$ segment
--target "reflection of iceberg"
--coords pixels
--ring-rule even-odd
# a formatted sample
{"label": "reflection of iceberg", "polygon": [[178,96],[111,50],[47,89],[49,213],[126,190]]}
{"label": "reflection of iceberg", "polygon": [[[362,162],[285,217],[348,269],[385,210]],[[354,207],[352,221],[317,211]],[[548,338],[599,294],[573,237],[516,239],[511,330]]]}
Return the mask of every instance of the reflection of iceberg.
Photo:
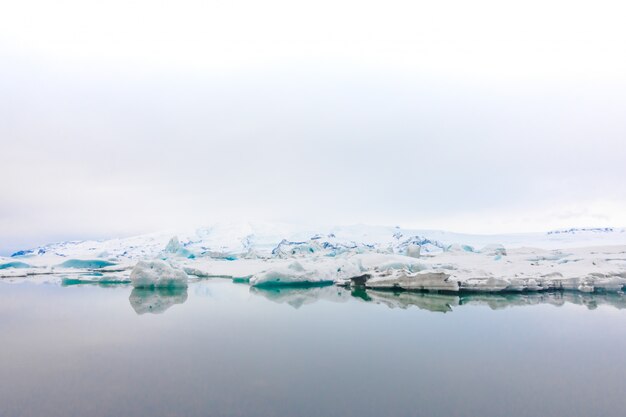
{"label": "reflection of iceberg", "polygon": [[297,309],[306,304],[311,304],[321,300],[336,302],[346,302],[350,297],[350,293],[342,287],[332,286],[319,286],[301,287],[250,287],[250,293],[263,296],[269,300],[278,303],[285,303]]}
{"label": "reflection of iceberg", "polygon": [[209,285],[200,284],[196,284],[193,288],[194,288],[194,293],[196,296],[205,297],[210,297],[212,296],[212,292]]}
{"label": "reflection of iceberg", "polygon": [[626,298],[623,294],[604,292],[590,294],[586,293],[566,291],[557,291],[555,292],[511,294],[469,294],[460,296],[460,305],[486,305],[493,310],[501,309],[514,306],[525,306],[541,304],[550,304],[556,306],[561,306],[568,303],[580,305],[583,305],[590,309],[594,309],[601,305],[611,306],[618,309],[622,309],[626,308]]}
{"label": "reflection of iceberg", "polygon": [[460,305],[476,305],[487,306],[492,310],[501,310],[509,307],[522,306],[529,306],[541,304],[548,304],[556,306],[561,306],[571,299],[575,298],[572,293],[566,292],[530,292],[528,293],[508,293],[494,294],[486,293],[482,294],[478,293],[471,293],[465,294],[460,297]]}
{"label": "reflection of iceberg", "polygon": [[181,304],[185,302],[188,296],[187,292],[187,288],[134,288],[131,293],[129,299],[131,305],[137,314],[141,315],[147,313],[158,314],[164,312],[172,306],[176,304]]}
{"label": "reflection of iceberg", "polygon": [[453,294],[405,291],[376,290],[361,288],[346,289],[342,287],[333,286],[323,287],[273,287],[269,288],[257,287],[250,287],[250,293],[260,295],[276,303],[286,303],[296,308],[322,300],[336,302],[344,302],[350,299],[359,300],[369,303],[385,305],[390,308],[408,309],[412,307],[433,312],[451,312],[465,306],[485,306],[492,310],[499,310],[511,307],[530,306],[545,304],[559,307],[568,303],[585,306],[590,309],[594,309],[600,306],[608,306],[620,309],[626,309],[626,295],[617,293],[584,293],[569,291],[506,293],[493,294],[489,293],[471,293]]}
{"label": "reflection of iceberg", "polygon": [[366,301],[385,305],[390,308],[398,308],[405,309],[413,306],[422,309],[435,312],[448,312],[452,311],[452,306],[459,306],[459,296],[455,295],[434,293],[402,291],[398,292],[394,291],[379,291],[373,290],[355,289],[351,294]]}
{"label": "reflection of iceberg", "polygon": [[448,312],[465,305],[486,306],[493,310],[498,310],[510,307],[521,306],[530,306],[542,304],[548,304],[556,306],[561,306],[567,303],[583,305],[590,309],[594,309],[601,305],[611,306],[618,309],[626,309],[626,295],[613,293],[596,293],[592,294],[564,291],[547,292],[509,293],[494,294],[486,293],[470,293],[460,295],[402,291],[398,292],[355,289],[352,295],[368,302],[385,305],[391,308],[406,308],[414,306],[420,309],[437,312]]}

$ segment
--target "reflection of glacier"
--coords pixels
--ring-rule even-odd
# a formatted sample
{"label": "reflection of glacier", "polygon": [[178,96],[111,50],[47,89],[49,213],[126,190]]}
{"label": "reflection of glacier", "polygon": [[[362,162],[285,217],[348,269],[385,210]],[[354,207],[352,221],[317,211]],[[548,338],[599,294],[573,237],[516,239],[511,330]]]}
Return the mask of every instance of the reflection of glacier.
{"label": "reflection of glacier", "polygon": [[412,306],[429,311],[440,312],[447,312],[452,311],[452,307],[459,305],[458,301],[459,297],[455,295],[440,294],[436,293],[416,292],[401,291],[401,292],[367,290],[363,289],[355,289],[352,293],[352,295],[365,301],[385,305],[390,308],[400,308],[405,309]]}
{"label": "reflection of glacier", "polygon": [[187,292],[187,288],[136,288],[132,290],[129,299],[130,303],[135,312],[140,315],[147,313],[158,314],[164,312],[175,304],[181,304],[186,301],[188,296]]}
{"label": "reflection of glacier", "polygon": [[250,292],[256,295],[260,295],[276,303],[285,303],[297,309],[304,305],[314,303],[321,300],[336,302],[346,302],[350,297],[350,292],[343,288],[331,285],[331,286],[295,287],[251,287]]}
{"label": "reflection of glacier", "polygon": [[198,283],[193,287],[194,289],[194,293],[196,296],[203,297],[210,297],[212,296],[212,292],[209,285],[207,285],[203,283]]}
{"label": "reflection of glacier", "polygon": [[550,304],[556,306],[561,306],[569,303],[584,306],[591,310],[604,305],[620,309],[626,308],[626,296],[621,293],[594,293],[594,294],[566,291],[562,292],[531,293],[523,294],[481,294],[465,295],[460,297],[460,305],[467,305],[476,304],[485,305],[494,310],[502,309],[511,306],[522,306],[542,304]]}
{"label": "reflection of glacier", "polygon": [[390,308],[403,308],[416,307],[420,309],[436,312],[450,312],[457,308],[468,305],[481,306],[486,306],[493,310],[499,310],[509,307],[545,304],[560,306],[570,303],[585,306],[591,310],[603,305],[610,306],[619,309],[626,309],[626,296],[622,294],[604,293],[588,294],[568,291],[560,292],[490,294],[470,293],[461,295],[403,291],[401,292],[362,290],[356,290],[351,294],[368,302],[385,305]]}
{"label": "reflection of glacier", "polygon": [[484,293],[449,294],[421,292],[376,290],[361,288],[356,288],[352,290],[334,286],[324,287],[276,287],[268,288],[250,287],[250,293],[260,295],[276,303],[285,303],[297,308],[320,301],[344,302],[353,299],[394,308],[407,309],[411,307],[434,312],[451,312],[464,306],[485,306],[493,310],[500,310],[510,307],[546,304],[557,306],[562,306],[568,303],[585,306],[591,310],[604,305],[620,309],[626,309],[626,295],[613,293],[595,293],[591,294],[568,291],[513,293],[502,293],[498,294]]}

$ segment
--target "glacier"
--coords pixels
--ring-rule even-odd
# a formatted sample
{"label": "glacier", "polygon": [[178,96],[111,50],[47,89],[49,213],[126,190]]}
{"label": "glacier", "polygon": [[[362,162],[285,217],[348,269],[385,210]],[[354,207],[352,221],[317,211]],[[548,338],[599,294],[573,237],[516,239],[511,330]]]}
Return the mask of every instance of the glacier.
{"label": "glacier", "polygon": [[0,257],[0,278],[13,280],[49,277],[69,285],[81,283],[131,284],[136,288],[184,287],[195,280],[222,277],[245,283],[254,288],[290,286],[320,286],[329,285],[357,289],[447,293],[489,293],[567,291],[583,293],[622,292],[626,284],[626,230],[618,228],[572,229],[551,232],[501,235],[474,235],[394,227],[361,225],[309,228],[278,224],[233,223],[215,225],[188,231],[169,231],[117,239],[63,242],[20,251],[9,257]]}

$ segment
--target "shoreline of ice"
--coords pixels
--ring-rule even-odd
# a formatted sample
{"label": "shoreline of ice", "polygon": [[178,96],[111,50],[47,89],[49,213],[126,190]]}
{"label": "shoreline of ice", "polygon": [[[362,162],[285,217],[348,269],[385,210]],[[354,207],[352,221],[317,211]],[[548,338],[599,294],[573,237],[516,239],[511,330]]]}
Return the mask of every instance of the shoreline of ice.
{"label": "shoreline of ice", "polygon": [[[25,278],[41,275],[52,275],[72,283],[91,282],[107,284],[131,284],[136,287],[184,286],[190,281],[215,277],[225,277],[257,287],[312,285],[331,285],[378,290],[397,290],[451,293],[494,293],[560,291],[595,292],[622,292],[626,286],[626,232],[622,229],[577,229],[548,233],[537,236],[474,236],[432,231],[430,235],[411,230],[363,226],[354,226],[349,228],[335,228],[330,232],[310,234],[308,239],[292,240],[297,234],[282,235],[278,233],[255,234],[245,227],[234,230],[216,229],[200,229],[193,235],[180,239],[176,236],[150,235],[97,242],[67,242],[19,252],[8,258],[0,258],[0,278]],[[463,236],[474,245],[456,239]],[[486,243],[481,247],[475,246],[476,242]]]}

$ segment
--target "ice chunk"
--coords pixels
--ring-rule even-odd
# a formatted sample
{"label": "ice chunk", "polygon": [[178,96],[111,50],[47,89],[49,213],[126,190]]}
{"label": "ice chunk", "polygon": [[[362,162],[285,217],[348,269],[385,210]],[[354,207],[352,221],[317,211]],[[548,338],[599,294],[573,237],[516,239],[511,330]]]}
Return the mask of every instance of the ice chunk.
{"label": "ice chunk", "polygon": [[123,273],[111,273],[91,272],[83,274],[66,276],[62,276],[61,282],[63,286],[79,285],[86,284],[110,285],[121,284],[126,284],[130,282],[130,279],[128,275]]}
{"label": "ice chunk", "polygon": [[499,244],[489,244],[484,247],[480,252],[485,254],[489,256],[495,256],[493,257],[502,256],[506,256],[507,254],[506,249],[503,245]]}
{"label": "ice chunk", "polygon": [[458,282],[451,279],[448,274],[441,272],[422,272],[412,273],[407,270],[388,270],[371,276],[373,277],[365,282],[367,288],[382,289],[397,289],[427,291],[443,291],[458,292],[459,288]]}
{"label": "ice chunk", "polygon": [[[399,243],[391,242],[390,252],[393,253],[405,254],[409,257],[409,246],[418,246],[421,253],[437,253],[445,251],[450,245],[418,235],[414,235]],[[396,234],[393,235],[397,239],[401,238],[403,234]]]}
{"label": "ice chunk", "polygon": [[335,275],[329,272],[328,270],[324,271],[323,268],[316,268],[312,265],[305,269],[300,262],[295,261],[285,266],[281,265],[255,275],[250,280],[250,284],[254,286],[298,285],[325,284],[332,284],[335,279]]}
{"label": "ice chunk", "polygon": [[192,275],[196,277],[202,278],[206,278],[212,277],[216,276],[206,271],[197,268],[189,267],[185,267],[187,266],[183,267],[184,272],[188,275]]}
{"label": "ice chunk", "polygon": [[130,277],[132,284],[135,288],[173,287],[186,287],[187,283],[188,277],[184,270],[177,268],[162,260],[154,260],[152,261],[139,261],[132,270]]}
{"label": "ice chunk", "polygon": [[286,258],[298,256],[305,256],[310,255],[317,252],[321,250],[321,246],[317,241],[313,240],[306,242],[293,242],[283,239],[272,251],[272,255],[279,258]]}
{"label": "ice chunk", "polygon": [[95,269],[115,265],[115,263],[103,260],[95,259],[89,260],[73,259],[69,259],[58,266],[66,268],[91,269]]}
{"label": "ice chunk", "polygon": [[457,243],[450,245],[446,248],[447,251],[454,252],[475,252],[474,248],[471,246],[463,244],[455,244]]}
{"label": "ice chunk", "polygon": [[288,285],[301,284],[306,285],[331,283],[359,275],[363,273],[362,261],[358,256],[323,257],[306,260],[302,259],[294,262],[274,264],[271,268],[259,273],[254,274],[250,280],[251,285],[255,286],[264,285]]}
{"label": "ice chunk", "polygon": [[167,254],[171,254],[182,257],[186,257],[191,259],[195,258],[195,254],[189,250],[185,248],[183,244],[181,244],[177,236],[173,236],[169,241],[164,250],[164,254],[163,255],[167,257]]}
{"label": "ice chunk", "polygon": [[621,291],[626,285],[626,279],[621,277],[615,276],[610,277],[599,277],[595,279],[594,283],[594,287],[596,290],[611,291]]}
{"label": "ice chunk", "polygon": [[595,288],[594,287],[591,283],[587,282],[584,282],[580,284],[577,289],[582,292],[589,293],[594,292]]}
{"label": "ice chunk", "polygon": [[177,236],[173,236],[169,241],[165,248],[165,252],[172,253],[177,253],[178,251],[182,249],[182,247],[179,240]]}
{"label": "ice chunk", "polygon": [[367,254],[359,254],[352,257],[351,259],[359,263],[366,270],[376,269],[382,271],[394,269],[405,269],[411,272],[417,272],[424,269],[424,266],[414,258],[408,256],[376,253],[369,253]]}
{"label": "ice chunk", "polygon": [[420,254],[421,246],[416,244],[408,244],[407,247],[406,252],[406,256],[407,256],[415,258],[419,258]]}
{"label": "ice chunk", "polygon": [[17,268],[21,269],[26,268],[31,268],[31,265],[28,264],[23,262],[15,261],[14,262],[10,262],[2,264],[0,264],[0,269]]}
{"label": "ice chunk", "polygon": [[[511,282],[505,279],[492,277],[483,277],[481,278],[472,278],[465,281],[461,283],[461,289],[465,291],[490,292],[499,292],[507,290],[514,290],[514,288],[510,288]],[[521,288],[517,289],[521,291]]]}

